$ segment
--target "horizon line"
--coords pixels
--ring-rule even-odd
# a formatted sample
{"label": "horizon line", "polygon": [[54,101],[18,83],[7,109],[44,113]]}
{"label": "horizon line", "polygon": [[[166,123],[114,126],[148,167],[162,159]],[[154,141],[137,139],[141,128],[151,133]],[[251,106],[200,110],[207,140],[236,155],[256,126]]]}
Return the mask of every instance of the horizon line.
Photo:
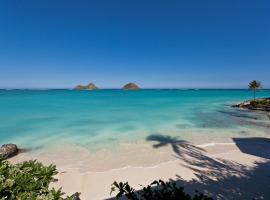
{"label": "horizon line", "polygon": [[[206,87],[198,88],[194,87],[190,88],[172,87],[163,87],[165,88],[159,87],[161,88],[155,87],[147,87],[143,88],[139,88],[138,90],[251,90],[248,88],[211,88]],[[69,88],[65,87],[61,88],[62,87],[56,88],[44,88],[46,87],[34,88],[29,87],[23,88],[16,88],[10,87],[12,88],[0,88],[0,90],[75,90],[74,88]],[[94,90],[123,90],[122,88],[114,87],[110,88],[104,87],[105,88],[101,88],[93,89]],[[258,91],[263,90],[270,90],[270,88],[261,88],[263,89],[258,89]],[[88,91],[87,89],[84,89],[80,91]],[[78,91],[79,91],[81,90],[76,90]]]}

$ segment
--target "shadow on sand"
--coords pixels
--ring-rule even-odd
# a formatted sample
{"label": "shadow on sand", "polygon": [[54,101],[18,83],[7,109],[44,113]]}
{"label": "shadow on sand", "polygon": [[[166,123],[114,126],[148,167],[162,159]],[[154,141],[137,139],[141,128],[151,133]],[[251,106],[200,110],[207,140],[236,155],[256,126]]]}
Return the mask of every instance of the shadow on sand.
{"label": "shadow on sand", "polygon": [[[257,137],[252,137],[250,138],[233,138],[233,140],[237,146],[243,153],[252,155],[263,158],[268,159],[270,159],[270,150],[269,152],[270,144],[270,140],[269,138]],[[250,148],[250,144],[252,143],[252,148]]]}
{"label": "shadow on sand", "polygon": [[[181,161],[180,164],[192,170],[196,178],[189,181],[184,180],[176,173],[176,180],[169,180],[175,182],[180,186],[183,186],[187,192],[192,194],[196,190],[202,192],[216,199],[231,200],[253,200],[262,199],[266,200],[270,199],[270,140],[267,138],[232,138],[237,146],[243,153],[263,158],[262,162],[258,163],[253,163],[256,165],[251,168],[237,162],[218,158],[213,158],[209,157],[204,149],[195,146],[183,140],[180,140],[176,137],[167,136],[165,135],[155,134],[147,137],[146,141],[156,142],[153,146],[153,148],[161,148],[165,146],[171,146],[177,158]],[[158,174],[156,179],[159,179]]]}
{"label": "shadow on sand", "polygon": [[184,140],[179,140],[178,137],[175,137],[167,136],[159,134],[152,134],[154,135],[150,135],[145,139],[148,141],[157,142],[157,144],[155,144],[154,143],[153,148],[160,148],[166,146],[171,146],[173,151],[177,154],[175,155],[181,156],[188,153],[195,154],[200,154],[200,152],[204,151],[203,149],[191,144]]}
{"label": "shadow on sand", "polygon": [[[179,184],[185,186],[186,190],[190,192],[197,190],[204,192],[217,199],[270,199],[270,161],[266,160],[260,163],[255,163],[257,166],[251,169],[246,166],[233,161],[222,159],[215,159],[207,156],[205,150],[192,145],[185,141],[179,140],[175,137],[166,136],[157,134],[158,135],[151,135],[147,137],[147,141],[154,141],[158,143],[153,145],[153,148],[159,148],[166,145],[170,145],[176,154],[176,157],[182,161],[184,166],[192,170],[196,178],[191,181],[185,181],[177,174],[178,180],[174,180]],[[266,138],[232,138],[236,145],[243,153],[259,157],[266,159],[270,159],[270,139]]]}

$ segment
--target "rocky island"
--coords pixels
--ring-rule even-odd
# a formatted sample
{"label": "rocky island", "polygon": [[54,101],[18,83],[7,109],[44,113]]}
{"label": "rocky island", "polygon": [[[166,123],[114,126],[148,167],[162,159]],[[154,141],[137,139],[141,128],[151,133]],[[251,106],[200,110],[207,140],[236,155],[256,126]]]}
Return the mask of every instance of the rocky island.
{"label": "rocky island", "polygon": [[262,99],[251,100],[243,102],[239,104],[234,105],[231,107],[242,108],[252,110],[269,111],[270,111],[270,98],[260,98]]}
{"label": "rocky island", "polygon": [[73,89],[76,90],[93,90],[98,89],[95,84],[91,83],[87,84],[89,85],[78,85]]}
{"label": "rocky island", "polygon": [[129,83],[125,85],[121,88],[124,90],[139,90],[140,89],[139,86],[134,83]]}

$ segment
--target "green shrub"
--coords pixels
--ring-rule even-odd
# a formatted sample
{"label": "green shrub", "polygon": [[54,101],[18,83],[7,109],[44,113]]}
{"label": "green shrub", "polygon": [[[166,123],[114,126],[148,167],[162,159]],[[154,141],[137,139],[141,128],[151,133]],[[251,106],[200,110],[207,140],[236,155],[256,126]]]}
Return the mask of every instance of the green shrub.
{"label": "green shrub", "polygon": [[149,185],[145,187],[142,188],[142,190],[137,191],[131,187],[128,183],[129,182],[124,183],[120,182],[121,183],[114,182],[112,185],[111,189],[111,193],[115,191],[119,192],[117,193],[116,198],[126,197],[127,199],[134,200],[212,200],[212,198],[204,195],[204,194],[197,192],[194,196],[188,195],[190,194],[185,193],[183,187],[178,187],[175,182],[165,182],[161,180],[157,181],[155,181]]}
{"label": "green shrub", "polygon": [[270,106],[270,101],[266,100],[254,100],[250,102],[250,106],[251,105],[255,107],[261,107]]}
{"label": "green shrub", "polygon": [[27,161],[17,164],[12,164],[5,160],[0,160],[0,200],[46,200],[72,200],[72,197],[68,197],[64,198],[61,189],[57,190],[53,188],[49,190],[49,183],[57,180],[52,177],[58,173],[54,165],[45,166],[40,163],[36,161]]}

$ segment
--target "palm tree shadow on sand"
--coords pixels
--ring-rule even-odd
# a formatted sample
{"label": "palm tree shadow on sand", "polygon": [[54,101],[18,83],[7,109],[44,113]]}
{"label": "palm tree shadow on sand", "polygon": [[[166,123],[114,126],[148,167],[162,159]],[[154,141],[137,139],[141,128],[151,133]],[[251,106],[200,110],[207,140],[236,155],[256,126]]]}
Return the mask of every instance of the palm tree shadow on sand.
{"label": "palm tree shadow on sand", "polygon": [[270,154],[270,143],[268,138],[250,138],[246,139],[242,138],[234,138],[236,146],[244,153],[260,157],[267,160],[261,162],[257,162],[253,168],[247,166],[234,161],[218,158],[209,157],[204,149],[195,146],[183,140],[180,140],[176,137],[158,134],[148,135],[146,141],[157,142],[153,144],[153,148],[161,148],[167,146],[171,146],[176,158],[180,160],[179,164],[191,170],[196,178],[189,181],[184,180],[176,173],[176,180],[170,180],[182,186],[185,186],[186,191],[191,193],[196,189],[212,196],[216,199],[270,199]]}
{"label": "palm tree shadow on sand", "polygon": [[192,170],[198,178],[202,180],[206,177],[218,178],[224,176],[225,174],[229,174],[242,175],[242,171],[243,171],[245,167],[236,162],[223,159],[215,159],[208,156],[206,151],[202,148],[195,146],[184,140],[180,140],[176,137],[166,136],[158,134],[149,135],[146,140],[149,141],[155,141],[159,143],[153,144],[153,148],[160,148],[169,145],[171,146],[174,153],[175,153],[175,157],[182,161],[181,165]]}
{"label": "palm tree shadow on sand", "polygon": [[204,149],[197,147],[191,144],[184,140],[179,140],[178,137],[174,137],[158,134],[151,134],[153,135],[149,135],[146,139],[148,141],[157,142],[157,144],[153,144],[153,148],[160,148],[166,146],[171,146],[173,151],[179,156],[183,154],[183,149],[192,151],[190,152],[199,153],[200,151],[204,151]]}

